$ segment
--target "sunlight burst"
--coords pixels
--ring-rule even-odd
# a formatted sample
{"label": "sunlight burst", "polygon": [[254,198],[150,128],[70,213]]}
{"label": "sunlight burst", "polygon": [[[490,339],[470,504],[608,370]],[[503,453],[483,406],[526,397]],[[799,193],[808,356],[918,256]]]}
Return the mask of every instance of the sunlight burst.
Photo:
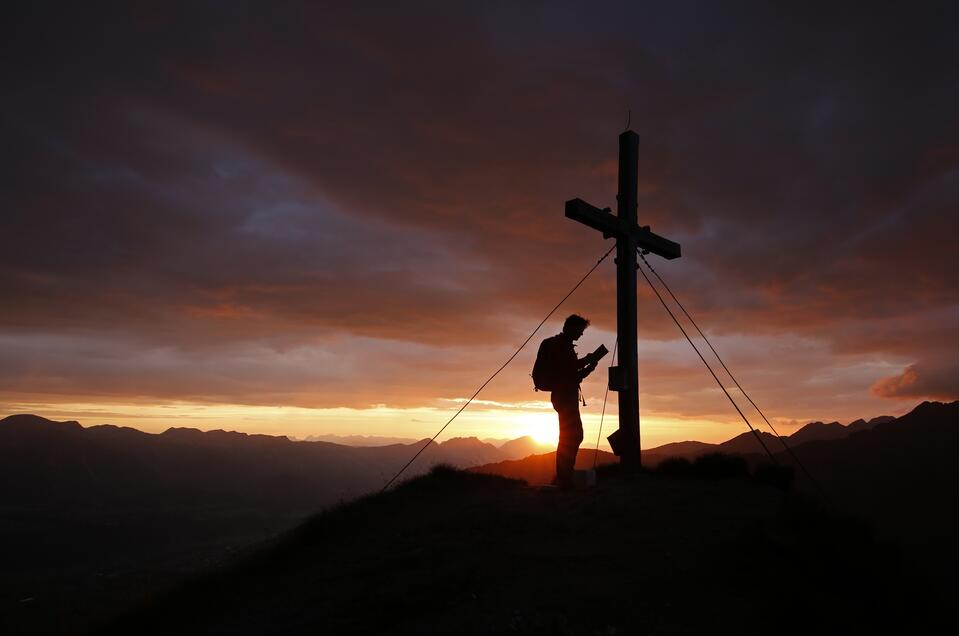
{"label": "sunlight burst", "polygon": [[556,445],[558,441],[558,423],[555,413],[551,412],[531,412],[516,416],[517,423],[516,436],[523,436],[528,435],[541,444],[552,445]]}

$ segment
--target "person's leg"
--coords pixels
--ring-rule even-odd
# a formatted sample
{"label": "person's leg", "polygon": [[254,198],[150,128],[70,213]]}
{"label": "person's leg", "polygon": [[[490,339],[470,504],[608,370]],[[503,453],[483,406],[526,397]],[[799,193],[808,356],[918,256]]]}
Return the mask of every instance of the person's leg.
{"label": "person's leg", "polygon": [[582,439],[582,427],[578,410],[578,400],[575,396],[559,395],[553,394],[552,399],[553,405],[558,414],[559,424],[559,439],[556,457],[556,482],[561,487],[572,487],[575,458],[580,443]]}
{"label": "person's leg", "polygon": [[560,397],[555,391],[551,395],[551,403],[558,416],[559,425],[559,433],[555,461],[555,478],[554,482],[558,485],[564,472],[563,450],[564,446],[564,429],[565,411],[564,406]]}
{"label": "person's leg", "polygon": [[581,417],[579,410],[579,401],[577,398],[573,403],[569,416],[569,430],[568,434],[569,440],[569,468],[571,476],[574,471],[577,454],[584,437],[583,427]]}

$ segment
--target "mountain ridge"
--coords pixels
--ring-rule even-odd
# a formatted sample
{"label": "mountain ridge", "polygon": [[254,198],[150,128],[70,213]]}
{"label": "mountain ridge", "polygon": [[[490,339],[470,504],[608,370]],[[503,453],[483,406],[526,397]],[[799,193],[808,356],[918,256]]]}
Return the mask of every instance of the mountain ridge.
{"label": "mountain ridge", "polygon": [[[58,421],[31,414],[13,414],[0,419],[0,426],[27,427],[51,431],[62,430],[60,426],[89,431],[96,429],[134,431],[145,435],[166,436],[170,439],[179,439],[209,443],[216,439],[225,441],[242,440],[284,443],[312,443],[329,444],[340,447],[359,448],[409,447],[425,444],[429,439],[396,438],[369,436],[341,436],[346,439],[370,440],[377,439],[392,440],[383,445],[338,443],[327,439],[338,436],[310,436],[305,439],[292,439],[287,436],[261,434],[219,429],[205,431],[191,427],[170,427],[159,433],[150,433],[136,428],[109,424],[100,424],[84,427],[77,420]],[[707,452],[747,452],[750,446],[762,453],[752,432],[743,432],[723,442],[711,443],[692,440],[673,442],[643,450],[649,457],[664,456],[669,453],[679,457],[692,457]],[[822,439],[838,439],[858,431],[871,429],[880,424],[898,419],[892,416],[878,416],[867,421],[860,418],[846,425],[835,422],[825,424],[820,421],[809,422],[785,438],[793,444]],[[481,440],[474,436],[460,436],[433,443],[438,447],[454,448],[472,446],[476,449],[497,449],[511,455],[515,452],[524,452],[529,448],[548,448],[549,445],[536,442],[529,435],[510,440]],[[777,437],[769,433],[759,432],[765,443],[778,443]],[[519,459],[523,457],[507,456],[502,460]],[[523,451],[512,451],[515,447]]]}

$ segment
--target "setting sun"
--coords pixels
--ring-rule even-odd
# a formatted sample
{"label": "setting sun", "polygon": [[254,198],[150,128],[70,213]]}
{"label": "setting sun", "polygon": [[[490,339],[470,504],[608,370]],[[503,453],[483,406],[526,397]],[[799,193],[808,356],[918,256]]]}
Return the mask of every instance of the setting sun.
{"label": "setting sun", "polygon": [[516,437],[528,435],[538,442],[545,445],[556,445],[558,440],[558,425],[555,413],[551,412],[538,412],[524,413],[518,416],[517,420]]}

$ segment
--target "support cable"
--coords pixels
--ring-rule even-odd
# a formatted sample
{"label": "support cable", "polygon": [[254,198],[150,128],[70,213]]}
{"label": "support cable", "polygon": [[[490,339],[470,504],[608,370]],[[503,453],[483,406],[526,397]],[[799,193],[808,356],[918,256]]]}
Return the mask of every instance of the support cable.
{"label": "support cable", "polygon": [[382,488],[381,492],[386,491],[389,487],[417,458],[452,422],[502,370],[506,368],[555,312],[586,280],[610,254],[616,247],[615,243],[549,312],[526,339],[506,361],[484,382],[480,386],[473,394],[440,429],[437,433],[430,438],[413,456]]}
{"label": "support cable", "polygon": [[[603,427],[603,423],[607,402],[609,390],[609,386],[608,377],[607,378],[607,382],[600,422],[599,427],[594,455],[593,470],[595,470],[597,463],[600,441]],[[609,366],[610,368],[614,365],[618,348],[618,336],[617,336]]]}
{"label": "support cable", "polygon": [[724,370],[741,393],[756,410],[783,446],[805,475],[821,494],[827,496],[823,489],[806,468],[786,442],[785,437],[781,436],[760,408],[742,387],[725,363],[708,338],[673,292],[665,281],[647,260],[640,249],[639,256],[649,269],[657,278],[708,346]]}
{"label": "support cable", "polygon": [[[650,279],[643,268],[637,264],[639,270],[648,284],[667,312],[689,343],[719,386],[759,442],[762,447],[775,465],[780,466],[779,462],[769,449],[763,440],[760,433],[754,428],[726,389],[691,338],[676,317]],[[637,250],[640,254],[642,256],[641,252]]]}

